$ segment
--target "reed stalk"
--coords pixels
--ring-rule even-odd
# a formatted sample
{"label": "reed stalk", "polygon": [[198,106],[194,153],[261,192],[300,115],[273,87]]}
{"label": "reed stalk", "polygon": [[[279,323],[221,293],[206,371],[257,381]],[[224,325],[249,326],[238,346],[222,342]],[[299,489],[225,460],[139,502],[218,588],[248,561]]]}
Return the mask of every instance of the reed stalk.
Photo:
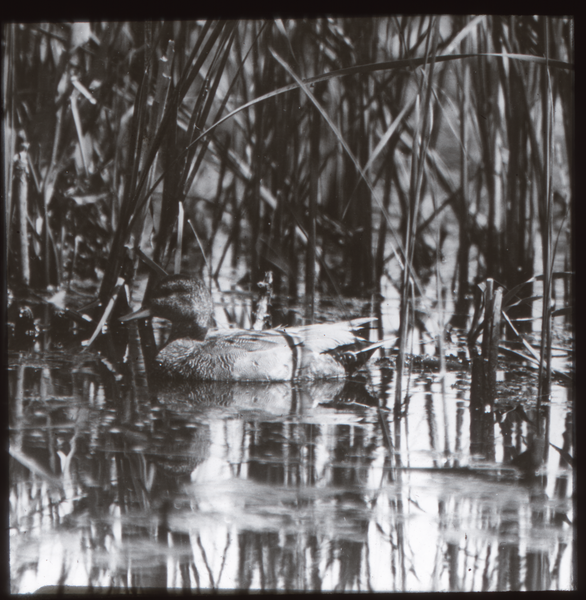
{"label": "reed stalk", "polygon": [[411,311],[410,302],[413,291],[413,279],[412,268],[415,244],[415,235],[419,213],[419,207],[424,168],[424,158],[429,140],[429,121],[431,109],[431,89],[435,55],[437,48],[438,22],[436,18],[428,29],[428,51],[425,56],[431,60],[421,81],[419,93],[425,92],[421,129],[419,124],[420,118],[418,109],[413,139],[413,145],[411,151],[411,169],[409,206],[404,246],[405,250],[405,255],[401,294],[399,344],[399,352],[396,363],[397,375],[395,393],[395,409],[402,404],[402,381]]}
{"label": "reed stalk", "polygon": [[29,173],[28,162],[28,150],[26,145],[19,153],[17,158],[14,163],[14,170],[17,182],[16,191],[16,203],[18,207],[18,234],[20,253],[19,257],[20,261],[20,281],[25,285],[29,285],[31,280],[28,233],[28,177]]}
{"label": "reed stalk", "polygon": [[316,224],[318,208],[319,157],[320,157],[319,147],[320,141],[320,122],[321,118],[317,109],[312,107],[310,115],[310,126],[311,130],[310,141],[310,181],[308,227],[308,232],[309,236],[306,253],[305,280],[305,287],[306,309],[305,316],[309,322],[313,322],[315,303],[315,272],[317,239]]}
{"label": "reed stalk", "polygon": [[[460,177],[461,175],[457,214],[459,230],[459,242],[457,262],[458,282],[458,294],[455,306],[455,313],[452,319],[452,323],[456,327],[464,328],[467,322],[469,305],[468,300],[470,235],[469,211],[470,201],[469,195],[468,122],[470,107],[470,88],[471,80],[469,63],[465,60],[461,65],[460,122]],[[467,54],[468,38],[461,41],[461,53]],[[464,16],[464,27],[466,22]]]}
{"label": "reed stalk", "polygon": [[[537,405],[539,410],[541,403],[549,398],[551,386],[551,319],[553,286],[552,277],[554,262],[553,247],[553,216],[552,209],[553,195],[552,172],[554,145],[553,138],[554,108],[552,99],[551,78],[547,64],[542,77],[542,111],[544,159],[542,195],[541,228],[542,237],[543,277],[543,288],[542,311],[540,357],[539,382]],[[546,60],[549,58],[549,21],[546,17],[543,21],[543,34]]]}

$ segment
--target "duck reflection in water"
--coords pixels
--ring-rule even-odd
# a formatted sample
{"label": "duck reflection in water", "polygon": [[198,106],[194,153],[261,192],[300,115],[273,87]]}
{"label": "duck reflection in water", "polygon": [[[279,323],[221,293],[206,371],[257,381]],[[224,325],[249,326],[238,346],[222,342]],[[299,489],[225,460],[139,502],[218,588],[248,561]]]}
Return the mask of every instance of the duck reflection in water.
{"label": "duck reflection in water", "polygon": [[364,336],[374,319],[369,317],[339,322],[257,331],[228,329],[222,330],[211,330],[213,306],[209,291],[201,280],[180,275],[171,275],[162,279],[146,297],[142,309],[119,319],[125,321],[155,316],[171,320],[172,328],[168,343],[160,350],[155,360],[158,371],[173,378],[206,381],[285,381],[342,378],[367,362],[375,350],[389,342],[370,343]]}

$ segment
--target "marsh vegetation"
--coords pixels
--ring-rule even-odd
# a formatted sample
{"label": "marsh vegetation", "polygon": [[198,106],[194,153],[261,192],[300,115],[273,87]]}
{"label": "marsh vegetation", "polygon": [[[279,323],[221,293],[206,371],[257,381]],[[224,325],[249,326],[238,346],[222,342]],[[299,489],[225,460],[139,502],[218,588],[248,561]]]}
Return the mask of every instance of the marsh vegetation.
{"label": "marsh vegetation", "polygon": [[[236,21],[37,23],[3,24],[3,140],[11,449],[11,591],[32,591],[44,583],[124,588],[183,587],[194,589],[482,590],[571,588],[573,584],[573,249],[571,209],[574,172],[573,19],[536,16],[393,16],[373,18]],[[217,325],[250,328],[257,306],[258,286],[272,272],[272,326],[372,316],[379,319],[370,339],[398,338],[351,381],[310,385],[180,385],[163,389],[149,378],[149,348],[165,339],[165,323],[130,325],[119,322],[165,272],[202,276],[212,291]],[[59,566],[45,576],[38,567],[52,544],[59,547]],[[80,543],[85,563],[83,573],[70,560]],[[420,543],[423,530],[435,532],[433,552]]]}

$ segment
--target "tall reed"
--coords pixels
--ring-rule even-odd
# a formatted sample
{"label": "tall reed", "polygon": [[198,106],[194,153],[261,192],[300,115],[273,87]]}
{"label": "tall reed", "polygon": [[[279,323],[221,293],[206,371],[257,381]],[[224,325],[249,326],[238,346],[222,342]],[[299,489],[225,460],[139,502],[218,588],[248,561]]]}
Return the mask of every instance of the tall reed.
{"label": "tall reed", "polygon": [[[318,292],[366,294],[394,285],[401,291],[403,352],[409,323],[408,297],[423,302],[419,289],[432,275],[438,243],[453,239],[457,255],[452,278],[457,298],[454,325],[465,326],[471,280],[493,277],[510,290],[533,276],[538,231],[546,234],[556,215],[546,208],[555,194],[571,201],[572,159],[572,20],[568,18],[479,16],[475,17],[392,16],[379,18],[212,22],[4,25],[4,132],[6,216],[8,226],[17,222],[19,205],[28,227],[21,238],[7,236],[10,279],[15,281],[28,252],[32,283],[59,285],[70,278],[89,277],[99,281],[101,306],[107,305],[120,275],[130,282],[136,270],[136,247],[167,268],[171,260],[202,255],[191,234],[176,248],[179,206],[183,202],[217,278],[230,252],[232,265],[254,283],[272,269],[275,289],[294,297],[304,289],[310,308]],[[15,198],[14,169],[18,135],[29,146],[26,206]],[[528,287],[511,315],[521,329],[530,329],[532,286]],[[556,252],[553,230],[542,241],[550,271]],[[441,224],[439,241],[430,235],[430,224]],[[563,176],[557,177],[550,166],[559,162]],[[557,147],[563,147],[565,160],[557,161]],[[437,186],[436,203],[432,202],[431,187]]]}

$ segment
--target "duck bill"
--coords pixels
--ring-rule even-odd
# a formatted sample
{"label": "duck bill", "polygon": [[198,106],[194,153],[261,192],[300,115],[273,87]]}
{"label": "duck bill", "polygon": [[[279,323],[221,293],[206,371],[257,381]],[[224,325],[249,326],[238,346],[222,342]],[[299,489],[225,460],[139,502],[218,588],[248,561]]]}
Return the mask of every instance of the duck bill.
{"label": "duck bill", "polygon": [[121,322],[125,322],[133,320],[150,318],[152,315],[151,309],[147,308],[142,308],[127,315],[120,317],[119,320]]}

